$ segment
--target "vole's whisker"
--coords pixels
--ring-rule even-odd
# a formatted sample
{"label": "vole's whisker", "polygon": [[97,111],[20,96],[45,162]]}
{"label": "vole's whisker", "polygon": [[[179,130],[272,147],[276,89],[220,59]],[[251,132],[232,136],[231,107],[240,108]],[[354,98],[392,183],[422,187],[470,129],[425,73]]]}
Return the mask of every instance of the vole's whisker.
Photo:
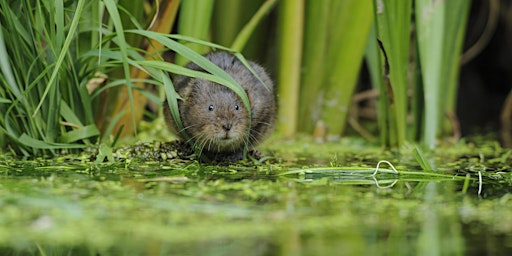
{"label": "vole's whisker", "polygon": [[194,127],[198,126],[201,124],[197,124],[193,125],[190,125],[186,127],[185,127],[177,132],[181,133],[182,133],[182,132]]}

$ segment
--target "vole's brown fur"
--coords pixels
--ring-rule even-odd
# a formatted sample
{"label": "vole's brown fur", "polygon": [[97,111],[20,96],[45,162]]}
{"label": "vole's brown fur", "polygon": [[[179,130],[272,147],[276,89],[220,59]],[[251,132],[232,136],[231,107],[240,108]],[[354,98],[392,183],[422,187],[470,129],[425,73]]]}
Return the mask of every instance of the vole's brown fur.
{"label": "vole's brown fur", "polygon": [[[179,75],[173,79],[175,89],[182,99],[177,102],[184,129],[190,137],[195,147],[209,158],[225,158],[229,160],[235,160],[240,159],[246,142],[250,149],[255,146],[268,136],[272,132],[275,122],[277,109],[276,96],[273,83],[262,67],[252,62],[248,62],[264,83],[263,85],[234,55],[221,51],[206,54],[205,57],[228,73],[244,88],[250,101],[252,118],[249,126],[249,118],[248,113],[241,99],[227,87],[199,78],[192,78]],[[179,132],[166,102],[164,102],[164,115],[168,126],[172,132],[184,139]],[[189,63],[186,67],[193,70],[204,71],[194,63]]]}

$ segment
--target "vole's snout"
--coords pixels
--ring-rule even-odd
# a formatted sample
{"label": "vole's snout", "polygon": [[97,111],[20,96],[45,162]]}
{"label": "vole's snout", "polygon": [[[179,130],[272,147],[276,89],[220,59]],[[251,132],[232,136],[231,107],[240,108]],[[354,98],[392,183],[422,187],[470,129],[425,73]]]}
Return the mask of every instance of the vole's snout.
{"label": "vole's snout", "polygon": [[231,130],[232,126],[232,124],[230,123],[224,123],[222,126],[223,129],[227,132],[229,132]]}

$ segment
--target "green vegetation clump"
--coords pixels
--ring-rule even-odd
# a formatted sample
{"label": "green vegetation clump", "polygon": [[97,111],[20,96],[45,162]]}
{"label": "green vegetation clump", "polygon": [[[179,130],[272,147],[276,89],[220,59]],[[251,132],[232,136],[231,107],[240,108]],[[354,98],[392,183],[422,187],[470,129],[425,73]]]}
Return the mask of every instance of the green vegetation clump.
{"label": "green vegetation clump", "polygon": [[[459,0],[436,3],[429,1],[371,1],[348,0],[332,1],[258,0],[243,4],[230,0],[212,2],[195,0],[150,2],[146,0],[128,1],[99,0],[89,1],[3,1],[1,6],[0,61],[2,89],[0,93],[0,133],[2,148],[26,156],[56,155],[62,152],[76,152],[88,147],[113,146],[121,139],[136,136],[143,118],[153,119],[158,116],[165,97],[173,112],[177,112],[177,96],[169,73],[203,78],[226,86],[235,91],[247,107],[250,101],[239,85],[228,75],[200,55],[208,51],[221,50],[232,52],[245,63],[245,55],[269,68],[279,88],[279,112],[277,133],[287,137],[317,131],[319,140],[338,141],[345,133],[347,123],[365,139],[381,138],[381,145],[397,150],[406,143],[419,143],[433,149],[437,140],[458,132],[455,108],[459,62],[470,2]],[[366,58],[372,89],[364,93],[378,100],[372,110],[378,129],[372,133],[357,121],[359,102],[367,96],[354,95],[361,65]],[[191,61],[202,67],[207,72],[197,72],[181,66]],[[447,88],[447,93],[441,93],[440,88]]]}

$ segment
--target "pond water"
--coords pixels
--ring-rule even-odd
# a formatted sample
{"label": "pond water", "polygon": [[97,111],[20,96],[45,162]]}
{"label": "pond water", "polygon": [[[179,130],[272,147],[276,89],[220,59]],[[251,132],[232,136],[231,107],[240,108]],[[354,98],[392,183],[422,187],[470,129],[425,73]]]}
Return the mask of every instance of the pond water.
{"label": "pond water", "polygon": [[[115,161],[97,164],[86,156],[71,156],[48,160],[13,161],[6,155],[0,158],[0,255],[508,255],[512,250],[512,178],[510,170],[511,152],[493,143],[478,147],[467,142],[443,147],[426,156],[436,170],[423,170],[410,149],[403,149],[400,154],[357,143],[344,141],[340,143],[320,145],[306,142],[284,142],[263,146],[262,151],[275,157],[261,163],[248,162],[219,166],[206,165],[184,160],[152,160],[134,157],[117,157]],[[399,175],[385,170],[371,176],[378,160],[388,160],[398,169]]]}

